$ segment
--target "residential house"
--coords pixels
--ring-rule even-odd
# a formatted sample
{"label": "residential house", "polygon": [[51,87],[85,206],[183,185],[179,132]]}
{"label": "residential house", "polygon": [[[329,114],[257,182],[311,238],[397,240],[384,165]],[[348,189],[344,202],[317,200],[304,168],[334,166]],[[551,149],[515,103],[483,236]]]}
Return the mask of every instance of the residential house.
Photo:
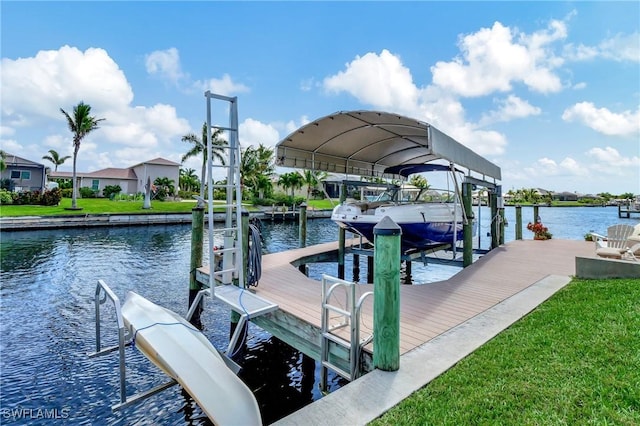
{"label": "residential house", "polygon": [[37,163],[10,153],[6,153],[5,161],[6,169],[1,174],[1,180],[10,179],[12,182],[12,190],[16,192],[27,191],[43,191],[46,180],[46,170],[43,164]]}
{"label": "residential house", "polygon": [[[149,178],[152,184],[157,178],[167,178],[173,181],[177,189],[179,182],[179,172],[180,164],[172,161],[161,158],[157,158],[152,160],[146,161],[127,168],[107,168],[91,172],[76,172],[76,178],[78,181],[78,188],[88,187],[95,191],[100,195],[102,190],[107,186],[112,186],[116,185],[120,186],[123,194],[133,194],[145,192],[145,186]],[[72,172],[58,172],[50,172],[50,177],[56,179],[72,179]]]}

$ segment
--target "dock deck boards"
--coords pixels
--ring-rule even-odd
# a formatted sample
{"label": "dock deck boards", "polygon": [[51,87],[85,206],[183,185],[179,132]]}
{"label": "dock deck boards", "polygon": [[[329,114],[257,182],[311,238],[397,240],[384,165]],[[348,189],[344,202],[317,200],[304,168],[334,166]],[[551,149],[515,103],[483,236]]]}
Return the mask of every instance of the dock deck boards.
{"label": "dock deck boards", "polygon": [[[493,250],[448,280],[420,285],[401,285],[400,353],[405,353],[479,314],[530,286],[548,275],[575,275],[575,256],[595,257],[593,244],[585,241],[551,239],[543,241],[524,240],[512,241]],[[262,274],[256,294],[278,305],[280,309],[318,328],[321,323],[321,283],[306,276],[290,263],[305,256],[336,249],[337,241],[263,256],[262,265]],[[373,326],[372,307],[372,297],[364,304],[362,320],[362,333],[367,334]],[[373,290],[373,285],[363,284],[358,286],[359,294]],[[199,270],[208,275],[208,267],[204,266]]]}

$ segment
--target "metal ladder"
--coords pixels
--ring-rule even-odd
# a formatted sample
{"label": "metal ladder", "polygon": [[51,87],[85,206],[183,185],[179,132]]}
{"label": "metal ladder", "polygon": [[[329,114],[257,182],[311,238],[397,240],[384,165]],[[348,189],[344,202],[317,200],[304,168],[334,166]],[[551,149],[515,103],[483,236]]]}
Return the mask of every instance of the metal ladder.
{"label": "metal ladder", "polygon": [[[360,354],[363,347],[370,343],[373,338],[372,334],[362,339],[360,337],[360,318],[361,308],[366,298],[372,295],[372,291],[364,293],[356,301],[356,283],[332,277],[324,274],[322,280],[322,307],[321,330],[321,390],[327,390],[327,368],[331,369],[341,376],[351,381],[355,380],[359,374],[359,368]],[[336,345],[348,350],[348,366],[339,365],[331,359],[331,348]],[[335,294],[338,289],[343,289],[345,293],[344,305],[338,306],[329,302]],[[339,336],[334,332],[349,327],[349,340]],[[335,324],[330,324],[331,313],[338,314],[339,321]]]}
{"label": "metal ladder", "polygon": [[[207,177],[209,181],[208,190],[209,276],[209,287],[198,292],[185,318],[189,321],[205,296],[214,297],[224,303],[240,316],[238,324],[228,346],[226,353],[232,355],[232,351],[238,341],[248,320],[276,310],[279,306],[246,290],[244,263],[243,230],[242,225],[242,199],[240,166],[241,152],[238,135],[237,97],[228,97],[206,91],[207,115]],[[212,157],[212,129],[229,131],[228,160],[227,164],[214,165]],[[229,127],[211,125],[211,100],[220,100],[229,102]],[[225,207],[225,222],[223,226],[216,227],[213,217],[214,213],[213,188],[224,188],[226,193],[226,201],[224,205],[216,204],[216,207]],[[214,167],[226,169],[227,179],[225,184],[213,184],[212,173]],[[215,249],[214,240],[215,233],[223,233],[224,245],[222,249]],[[216,255],[222,255],[222,267],[217,271]]]}
{"label": "metal ladder", "polygon": [[[238,124],[237,97],[229,97],[205,91],[207,109],[206,116],[207,132],[207,177],[209,181],[207,198],[208,202],[209,259],[210,270],[209,277],[209,287],[214,295],[217,279],[222,285],[231,284],[235,278],[240,285],[244,288],[244,271],[242,267],[243,251],[242,243],[243,239],[241,222],[242,196],[240,181],[240,146],[238,138]],[[229,145],[223,148],[228,149],[228,160],[226,164],[214,165],[212,155],[212,129],[224,130],[229,132]],[[229,102],[229,126],[225,127],[212,125],[211,110],[212,100],[220,100]],[[226,202],[222,205],[216,204],[216,208],[223,207],[225,211],[225,223],[223,227],[215,227],[213,217],[214,213],[213,196],[214,188],[225,189],[226,195]],[[226,184],[213,184],[213,167],[227,170]],[[222,233],[224,238],[224,248],[214,250],[214,237],[215,233]],[[215,254],[222,255],[222,270],[215,271]]]}

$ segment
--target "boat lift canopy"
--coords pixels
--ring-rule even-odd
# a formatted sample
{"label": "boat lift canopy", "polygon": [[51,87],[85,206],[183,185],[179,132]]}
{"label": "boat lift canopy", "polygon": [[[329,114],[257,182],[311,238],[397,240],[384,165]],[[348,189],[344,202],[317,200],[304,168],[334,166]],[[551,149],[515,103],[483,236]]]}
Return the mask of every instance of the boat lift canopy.
{"label": "boat lift canopy", "polygon": [[422,164],[437,160],[443,160],[482,175],[481,180],[501,180],[501,171],[499,167],[429,124],[397,114],[373,111],[349,111],[335,113],[314,121],[298,129],[279,142],[276,146],[277,166],[307,169],[352,175],[376,177],[391,177],[385,169],[395,166]]}

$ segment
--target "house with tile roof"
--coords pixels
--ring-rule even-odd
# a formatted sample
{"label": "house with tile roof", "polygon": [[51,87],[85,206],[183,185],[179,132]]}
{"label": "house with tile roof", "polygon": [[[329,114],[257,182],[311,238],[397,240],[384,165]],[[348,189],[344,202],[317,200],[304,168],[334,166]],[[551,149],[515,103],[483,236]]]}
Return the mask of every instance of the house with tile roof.
{"label": "house with tile roof", "polygon": [[[145,192],[145,187],[148,178],[152,183],[158,178],[167,178],[174,181],[175,187],[178,188],[179,178],[179,172],[180,164],[163,158],[157,158],[131,166],[128,168],[107,168],[91,172],[76,172],[76,178],[78,181],[78,188],[88,187],[95,191],[100,195],[102,190],[107,186],[118,185],[122,188],[122,193],[127,194],[135,194],[141,192]],[[72,172],[55,172],[51,171],[49,175],[51,179],[72,179]]]}
{"label": "house with tile roof", "polygon": [[44,165],[18,156],[10,153],[6,153],[5,159],[6,169],[1,172],[1,180],[9,179],[11,183],[10,189],[17,192],[26,191],[43,191],[46,180],[46,169]]}

